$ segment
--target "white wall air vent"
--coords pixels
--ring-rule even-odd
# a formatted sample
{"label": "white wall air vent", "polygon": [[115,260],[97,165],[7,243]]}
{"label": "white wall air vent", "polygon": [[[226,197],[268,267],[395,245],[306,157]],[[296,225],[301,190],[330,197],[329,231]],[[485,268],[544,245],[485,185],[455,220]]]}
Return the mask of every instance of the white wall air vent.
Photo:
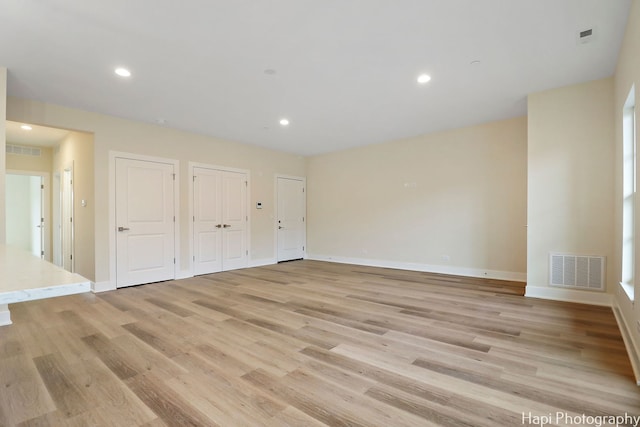
{"label": "white wall air vent", "polygon": [[585,256],[570,254],[550,253],[550,286],[576,289],[605,291],[605,283],[606,257],[602,256]]}
{"label": "white wall air vent", "polygon": [[41,148],[24,146],[6,143],[6,153],[10,154],[25,155],[34,156],[38,157],[41,156]]}
{"label": "white wall air vent", "polygon": [[593,41],[595,36],[595,29],[593,28],[587,28],[582,30],[578,31],[577,36],[577,43],[580,44],[585,44],[589,43]]}

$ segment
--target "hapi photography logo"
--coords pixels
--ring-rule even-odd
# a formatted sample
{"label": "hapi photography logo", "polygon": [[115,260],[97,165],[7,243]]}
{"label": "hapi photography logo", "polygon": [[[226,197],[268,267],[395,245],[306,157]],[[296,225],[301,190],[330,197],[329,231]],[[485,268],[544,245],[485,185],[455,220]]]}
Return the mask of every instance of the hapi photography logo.
{"label": "hapi photography logo", "polygon": [[522,412],[522,424],[526,424],[541,427],[560,424],[566,425],[587,426],[599,427],[606,426],[611,426],[620,427],[627,426],[640,427],[640,416],[633,415],[626,413],[622,415],[598,415],[594,416],[585,414],[579,415],[574,415],[564,412],[549,413],[542,415],[534,414],[531,412],[526,413]]}

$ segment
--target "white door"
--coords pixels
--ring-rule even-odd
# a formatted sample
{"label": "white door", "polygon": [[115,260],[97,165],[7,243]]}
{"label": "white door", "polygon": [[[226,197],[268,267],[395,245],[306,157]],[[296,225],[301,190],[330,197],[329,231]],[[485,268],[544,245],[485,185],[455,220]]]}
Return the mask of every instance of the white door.
{"label": "white door", "polygon": [[194,218],[194,274],[199,275],[241,268],[245,268],[248,264],[247,241],[247,174],[242,172],[227,171],[200,167],[194,167]]}
{"label": "white door", "polygon": [[116,287],[122,287],[173,279],[175,278],[174,191],[174,166],[170,164],[120,158],[116,159]]}
{"label": "white door", "polygon": [[306,204],[305,183],[303,178],[293,178],[277,177],[277,262],[302,259],[304,255],[306,235],[305,218]]}
{"label": "white door", "polygon": [[222,196],[223,244],[222,248],[223,262],[223,270],[231,270],[247,267],[248,262],[247,239],[247,225],[248,221],[247,212],[247,185],[248,187],[247,175],[243,173],[224,171],[222,173]]}
{"label": "white door", "polygon": [[194,183],[193,187],[194,195],[194,274],[199,275],[222,271],[222,213],[220,206],[222,185],[219,171],[205,168],[194,168]]}

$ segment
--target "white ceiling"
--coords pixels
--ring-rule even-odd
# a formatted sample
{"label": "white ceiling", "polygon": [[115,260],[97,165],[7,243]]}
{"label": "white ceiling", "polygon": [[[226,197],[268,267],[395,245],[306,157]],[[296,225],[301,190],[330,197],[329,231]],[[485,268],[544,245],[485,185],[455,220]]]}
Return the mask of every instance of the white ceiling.
{"label": "white ceiling", "polygon": [[41,126],[31,125],[32,130],[25,130],[20,127],[25,124],[11,121],[6,121],[6,143],[27,146],[53,147],[59,144],[70,132],[67,130]]}
{"label": "white ceiling", "polygon": [[[167,120],[165,126],[306,155],[376,143],[526,114],[526,94],[613,75],[631,0],[231,0],[120,0],[98,1],[74,0],[3,0],[0,15],[0,65],[8,67],[8,94],[153,123],[160,119]],[[585,45],[577,43],[577,32],[593,27],[594,41]],[[116,66],[127,66],[134,75],[126,81],[112,72]],[[425,71],[434,79],[424,87],[416,84],[416,77]],[[286,116],[292,124],[284,129],[278,122]]]}

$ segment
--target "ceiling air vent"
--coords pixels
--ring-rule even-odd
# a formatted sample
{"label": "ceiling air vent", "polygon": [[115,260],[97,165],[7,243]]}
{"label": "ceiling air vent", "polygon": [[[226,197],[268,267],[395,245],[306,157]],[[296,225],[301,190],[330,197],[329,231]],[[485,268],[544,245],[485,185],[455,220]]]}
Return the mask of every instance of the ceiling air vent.
{"label": "ceiling air vent", "polygon": [[590,28],[579,31],[578,34],[577,40],[579,44],[586,44],[591,42],[594,38],[594,30],[593,28]]}
{"label": "ceiling air vent", "polygon": [[37,156],[37,157],[41,156],[41,148],[24,146],[6,143],[6,153],[11,154],[24,155],[33,156]]}

